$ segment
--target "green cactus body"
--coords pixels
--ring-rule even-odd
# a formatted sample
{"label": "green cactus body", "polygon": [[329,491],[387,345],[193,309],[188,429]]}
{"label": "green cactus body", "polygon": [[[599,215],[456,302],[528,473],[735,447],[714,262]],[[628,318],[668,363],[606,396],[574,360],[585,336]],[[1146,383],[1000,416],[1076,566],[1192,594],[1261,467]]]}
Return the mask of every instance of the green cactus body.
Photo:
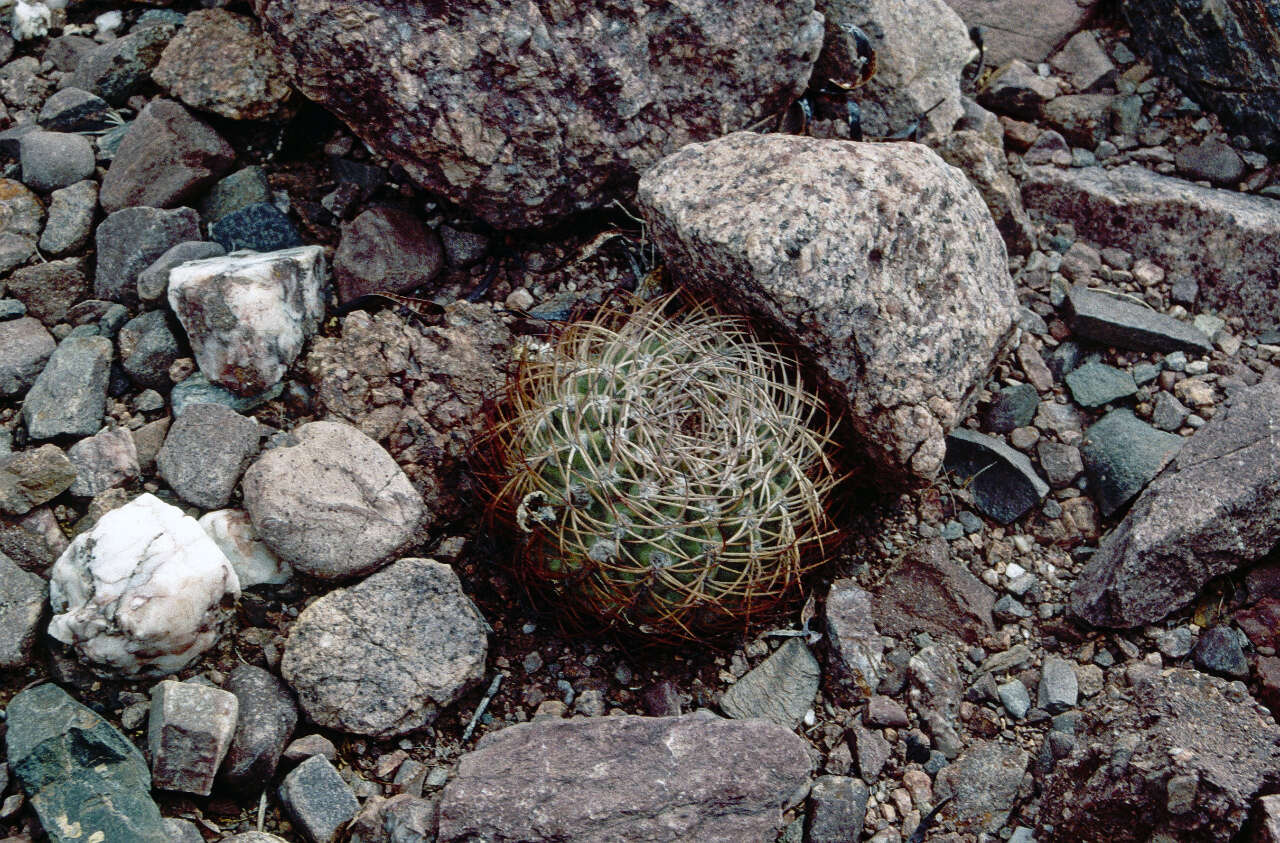
{"label": "green cactus body", "polygon": [[544,577],[564,596],[607,620],[659,634],[691,637],[706,628],[735,623],[786,595],[830,532],[823,501],[835,483],[820,401],[797,382],[792,364],[775,347],[756,341],[741,321],[696,308],[667,316],[668,299],[625,313],[611,312],[565,330],[548,359],[524,361],[513,382],[507,416],[498,431],[506,479],[498,504],[512,511],[528,546],[524,562],[533,578]]}

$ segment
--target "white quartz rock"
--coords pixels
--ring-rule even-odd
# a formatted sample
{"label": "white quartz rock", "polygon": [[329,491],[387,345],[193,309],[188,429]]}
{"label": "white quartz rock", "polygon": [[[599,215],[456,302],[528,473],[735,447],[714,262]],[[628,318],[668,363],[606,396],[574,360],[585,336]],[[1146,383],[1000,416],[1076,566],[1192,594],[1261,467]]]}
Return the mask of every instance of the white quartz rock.
{"label": "white quartz rock", "polygon": [[14,39],[18,41],[32,40],[47,35],[52,24],[52,12],[50,6],[43,2],[35,2],[29,3],[24,0],[17,0],[12,11],[11,31]]}
{"label": "white quartz rock", "polygon": [[237,575],[242,589],[246,589],[260,584],[282,584],[292,578],[293,568],[277,556],[258,536],[246,511],[237,509],[226,509],[208,513],[199,519],[198,523],[226,555]]}
{"label": "white quartz rock", "polygon": [[82,660],[104,675],[155,676],[177,672],[217,642],[222,600],[240,596],[239,579],[224,553],[191,516],[149,494],[143,494],[124,506],[106,513],[91,530],[78,536],[54,564],[50,578],[50,601],[54,614],[48,629],[51,637],[74,647]]}
{"label": "white quartz rock", "polygon": [[317,331],[323,317],[326,270],[322,247],[308,246],[263,253],[240,251],[223,256],[183,263],[169,271],[168,301],[187,333],[199,368],[207,378],[241,396],[257,395],[277,384],[301,351],[307,338]]}

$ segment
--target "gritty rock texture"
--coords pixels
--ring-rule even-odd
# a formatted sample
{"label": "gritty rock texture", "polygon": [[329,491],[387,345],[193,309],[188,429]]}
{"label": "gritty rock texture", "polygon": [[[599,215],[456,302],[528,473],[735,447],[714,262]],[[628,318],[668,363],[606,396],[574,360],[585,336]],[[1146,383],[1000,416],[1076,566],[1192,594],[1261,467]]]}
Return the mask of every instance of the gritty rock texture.
{"label": "gritty rock texture", "polygon": [[1210,579],[1235,570],[1268,554],[1280,541],[1280,500],[1274,492],[1280,482],[1280,383],[1266,382],[1236,392],[1219,412],[1183,446],[1175,460],[1146,489],[1120,525],[1105,537],[1073,588],[1071,605],[1076,614],[1094,625],[1130,627],[1153,623],[1191,602]]}
{"label": "gritty rock texture", "polygon": [[111,213],[96,230],[97,260],[94,281],[94,293],[97,298],[120,302],[133,307],[138,303],[137,284],[138,275],[176,244],[199,238],[199,217],[193,209],[183,208],[168,210],[146,207],[130,207]]}
{"label": "gritty rock texture", "polygon": [[251,664],[241,664],[230,675],[226,689],[234,694],[238,702],[236,726],[223,766],[219,773],[220,780],[231,787],[252,792],[273,778],[278,762],[297,724],[298,712],[291,693],[282,681],[273,673]]}
{"label": "gritty rock texture", "polygon": [[194,404],[173,423],[156,459],[160,474],[183,499],[203,509],[218,509],[226,506],[243,471],[257,453],[262,430],[256,421],[241,415],[230,408],[215,404]]}
{"label": "gritty rock texture", "polygon": [[433,724],[440,712],[482,679],[487,650],[486,623],[465,593],[453,569],[432,560],[405,558],[350,588],[334,590],[307,607],[291,630],[281,667],[281,674],[298,695],[300,705],[314,723],[342,731],[382,738],[403,734]]}
{"label": "gritty rock texture", "polygon": [[280,559],[256,534],[249,515],[245,510],[227,509],[206,513],[197,522],[221,549],[235,571],[243,590],[262,584],[280,584],[288,581],[292,575],[292,568]]}
{"label": "gritty rock texture", "polygon": [[238,713],[238,700],[231,692],[201,684],[166,680],[157,684],[152,692],[152,703],[148,720],[148,748],[152,761],[153,785],[158,788],[207,796],[211,792],[215,774],[230,744]]}
{"label": "gritty rock texture", "polygon": [[169,271],[168,302],[186,331],[202,372],[212,381],[241,396],[257,395],[276,385],[299,354],[307,338],[316,332],[323,316],[326,270],[322,247],[308,246],[267,253],[243,252],[181,264]]}
{"label": "gritty rock texture", "polygon": [[[739,133],[708,143],[690,145],[648,171],[641,181],[637,198],[653,237],[682,282],[730,307],[737,307],[799,348],[847,410],[850,422],[874,464],[891,476],[931,478],[943,465],[946,432],[963,419],[986,372],[1012,336],[1014,299],[1004,245],[980,196],[962,175],[925,147],[908,143],[868,144]],[[929,246],[941,240],[954,245],[943,252]]]}
{"label": "gritty rock texture", "polygon": [[39,630],[39,624],[43,616],[49,587],[39,576],[19,568],[15,562],[0,551],[0,670],[12,670],[24,667],[30,661]]}
{"label": "gritty rock texture", "polygon": [[904,554],[874,591],[872,606],[877,627],[885,634],[907,637],[917,631],[958,637],[973,644],[996,628],[991,615],[995,594],[963,566],[951,560],[946,540],[933,539],[921,543]]}
{"label": "gritty rock texture", "polygon": [[302,829],[307,839],[316,843],[331,843],[337,839],[344,826],[356,815],[360,805],[351,789],[328,760],[320,756],[313,756],[300,764],[284,778],[279,789],[280,800],[297,826]]}
{"label": "gritty rock texture", "polygon": [[336,422],[323,421],[304,424],[292,431],[293,443],[269,449],[246,471],[243,481],[244,504],[260,537],[281,557],[301,572],[324,579],[341,579],[374,571],[414,538],[423,515],[423,501],[404,474],[384,450],[353,427]]}
{"label": "gritty rock texture", "polygon": [[443,267],[444,255],[440,237],[413,214],[394,208],[376,207],[359,214],[343,231],[342,238],[334,258],[334,273],[340,301],[348,303],[370,293],[382,291],[398,292],[423,285],[436,276]]}
{"label": "gritty rock texture", "polygon": [[948,133],[931,143],[936,152],[949,164],[962,170],[982,196],[1010,253],[1027,253],[1034,245],[1034,229],[1023,205],[1019,188],[1007,170],[1002,147],[990,143],[977,132],[968,130]]}
{"label": "gritty rock texture", "polygon": [[703,713],[677,717],[652,718],[633,716],[547,721],[512,726],[482,738],[476,750],[461,757],[457,778],[447,786],[440,801],[440,843],[481,839],[502,840],[530,839],[664,841],[691,840],[773,840],[781,823],[781,808],[808,776],[810,765],[804,742],[786,729],[760,721],[727,721]]}
{"label": "gritty rock texture", "polygon": [[69,336],[58,345],[27,394],[23,407],[23,418],[32,439],[47,439],[66,434],[89,435],[100,429],[105,408],[108,374],[113,351],[111,340],[100,336]]}
{"label": "gritty rock texture", "polygon": [[161,675],[181,669],[215,643],[218,636],[219,607],[225,596],[237,597],[241,590],[228,560],[191,517],[147,493],[102,516],[93,529],[78,536],[56,562],[50,574],[50,601],[54,614],[48,630],[51,637],[75,647],[80,658],[106,675]]}
{"label": "gritty rock texture", "polygon": [[785,641],[780,648],[731,686],[722,697],[720,707],[729,716],[738,719],[763,718],[786,728],[795,728],[813,703],[821,675],[821,668],[806,645],[800,639],[792,638]]}
{"label": "gritty rock texture", "polygon": [[1177,178],[1156,174],[1133,164],[1112,169],[1033,167],[1023,185],[1023,198],[1028,211],[1074,224],[1077,234],[1102,246],[1121,247],[1164,268],[1167,273],[1189,277],[1198,283],[1201,300],[1220,311],[1267,324],[1280,320],[1280,297],[1274,296],[1275,267],[1280,258],[1280,202],[1268,198],[1200,186]]}
{"label": "gritty rock texture", "polygon": [[1043,61],[1082,26],[1095,3],[1075,0],[947,0],[949,4],[969,26],[981,25],[988,30],[986,60],[987,65],[1001,66],[1013,59],[1020,59],[1033,64]]}
{"label": "gritty rock texture", "polygon": [[839,579],[832,582],[825,606],[825,623],[834,670],[839,678],[860,697],[869,697],[879,684],[883,668],[884,643],[876,628],[873,617],[872,596],[852,579]]}
{"label": "gritty rock texture", "polygon": [[130,431],[124,428],[109,428],[75,443],[67,450],[67,456],[76,471],[76,480],[70,487],[71,494],[84,497],[92,497],[110,488],[118,487],[138,478],[141,472],[136,445]]}
{"label": "gritty rock texture", "polygon": [[1247,818],[1256,794],[1276,789],[1280,759],[1280,731],[1266,710],[1226,682],[1192,671],[1173,669],[1139,677],[1135,685],[1123,693],[1112,693],[1084,712],[1076,731],[1075,750],[1059,763],[1044,783],[1045,794],[1039,817],[1042,826],[1053,825],[1053,831],[1036,837],[1050,843],[1099,840],[1099,829],[1106,829],[1105,839],[1119,843],[1136,843],[1165,837],[1174,840],[1232,840]]}
{"label": "gritty rock texture", "polygon": [[639,172],[685,144],[742,129],[779,110],[804,89],[821,46],[823,26],[811,0],[746,0],[727,16],[718,0],[695,0],[677,5],[610,5],[575,1],[554,6],[510,6],[477,0],[445,5],[373,0],[256,0],[253,6],[287,73],[303,93],[335,113],[371,146],[403,166],[418,184],[445,195],[499,228],[537,227],[573,212],[601,206],[633,182]]}
{"label": "gritty rock texture", "polygon": [[1106,345],[1112,345],[1123,348],[1164,352],[1183,351],[1189,354],[1205,354],[1214,350],[1209,338],[1191,325],[1140,305],[1081,286],[1075,286],[1068,292],[1066,300],[1068,318],[1073,334]]}
{"label": "gritty rock texture", "polygon": [[7,397],[23,393],[33,384],[56,348],[56,344],[52,336],[38,320],[30,317],[0,322],[0,396]]}

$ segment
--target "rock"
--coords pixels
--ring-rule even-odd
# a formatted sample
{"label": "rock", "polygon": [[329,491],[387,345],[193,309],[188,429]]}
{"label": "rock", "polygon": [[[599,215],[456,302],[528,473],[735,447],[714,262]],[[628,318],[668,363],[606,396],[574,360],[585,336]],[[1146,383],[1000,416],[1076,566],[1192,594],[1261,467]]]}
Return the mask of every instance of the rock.
{"label": "rock", "polygon": [[224,553],[236,573],[242,589],[248,589],[260,584],[281,584],[290,580],[292,576],[292,568],[277,557],[265,543],[257,536],[248,513],[242,510],[230,509],[206,513],[197,521]]}
{"label": "rock", "polygon": [[220,386],[210,383],[203,373],[197,372],[174,385],[169,397],[172,411],[175,417],[180,416],[188,406],[204,403],[211,403],[224,405],[240,413],[247,413],[276,398],[283,392],[284,383],[280,382],[264,392],[246,397],[241,397]]}
{"label": "rock", "polygon": [[226,688],[237,698],[238,710],[234,733],[218,781],[231,788],[247,793],[257,792],[273,779],[278,762],[297,724],[298,712],[291,693],[281,680],[272,673],[250,664],[240,664],[230,675]]}
{"label": "rock", "polygon": [[85,275],[87,261],[82,257],[23,266],[13,271],[6,281],[9,294],[25,304],[28,314],[46,325],[51,326],[66,320],[68,311],[73,305],[89,296],[89,282]]}
{"label": "rock", "polygon": [[169,272],[175,267],[189,261],[225,256],[225,250],[217,243],[198,241],[186,241],[172,246],[137,276],[137,285],[138,297],[143,304],[149,304],[166,300],[169,280]]}
{"label": "rock", "polygon": [[1123,248],[1164,268],[1170,276],[1191,278],[1198,283],[1202,304],[1220,313],[1240,316],[1247,321],[1269,324],[1280,320],[1280,299],[1272,294],[1272,271],[1280,256],[1280,203],[1263,197],[1201,187],[1177,178],[1159,175],[1134,164],[1110,169],[1091,167],[1074,169],[1032,168],[1023,184],[1023,200],[1030,212],[1074,224],[1076,235],[1101,245]]}
{"label": "rock", "polygon": [[271,189],[264,170],[257,165],[241,169],[219,180],[200,202],[198,206],[204,222],[208,225],[214,224],[229,214],[252,205],[272,202]]}
{"label": "rock", "polygon": [[1202,670],[1231,678],[1247,679],[1249,674],[1249,664],[1241,645],[1240,639],[1235,630],[1228,626],[1215,626],[1206,630],[1200,637],[1192,653],[1196,666]]}
{"label": "rock", "polygon": [[23,569],[37,573],[46,571],[66,547],[68,542],[49,507],[45,506],[36,509],[21,518],[14,518],[0,515],[0,553],[6,554]]}
{"label": "rock", "polygon": [[984,428],[994,433],[1008,433],[1017,428],[1029,425],[1033,419],[1040,402],[1036,388],[1026,383],[1003,388],[995,398],[983,417]]}
{"label": "rock", "polygon": [[1053,80],[1039,76],[1034,69],[1019,59],[1014,59],[999,67],[991,76],[986,85],[978,94],[978,103],[992,111],[1025,120],[1035,120],[1044,105],[1058,95],[1058,84]]}
{"label": "rock", "polygon": [[301,237],[287,215],[271,203],[256,203],[227,213],[209,226],[210,236],[227,252],[246,250],[261,252],[272,252],[299,247],[304,245]]}
{"label": "rock", "polygon": [[9,179],[0,179],[0,274],[6,273],[27,261],[35,252],[37,243],[45,218],[44,207],[36,195],[19,182]]}
{"label": "rock", "polygon": [[278,383],[299,354],[305,341],[318,330],[324,311],[325,263],[321,246],[310,246],[261,254],[244,252],[184,263],[170,270],[168,301],[186,331],[202,372],[212,381],[243,397],[261,393]]}
{"label": "rock", "polygon": [[987,30],[985,63],[999,67],[1014,58],[1035,64],[1043,61],[1060,45],[1083,26],[1095,4],[1089,0],[1082,2],[1075,0],[947,0],[969,26],[982,26]]}
{"label": "rock", "polygon": [[224,406],[215,404],[196,404],[189,407],[173,424],[157,457],[158,473],[182,499],[205,510],[219,509],[227,505],[242,473],[258,452],[263,431],[255,420],[247,418]]}
{"label": "rock", "polygon": [[284,839],[265,832],[250,831],[240,834],[233,835],[222,839],[222,843],[288,843]]}
{"label": "rock", "polygon": [[1081,447],[1081,456],[1091,489],[1104,516],[1109,517],[1139,493],[1177,454],[1183,443],[1182,438],[1174,434],[1158,431],[1135,417],[1131,410],[1118,409],[1110,412],[1086,430]]}
{"label": "rock", "polygon": [[0,670],[15,670],[25,667],[31,660],[33,648],[37,639],[48,593],[48,586],[39,576],[19,568],[15,562],[0,551]]}
{"label": "rock", "polygon": [[970,832],[995,832],[1007,822],[1030,758],[1028,754],[1018,747],[996,741],[980,741],[938,773],[933,791],[938,802],[951,796],[951,800],[943,810],[940,817],[954,823],[958,830]]}
{"label": "rock", "polygon": [[[385,799],[375,796],[365,801],[360,812],[347,829],[351,843],[431,843],[435,842],[438,825],[436,805],[434,801],[404,793],[400,793]],[[400,768],[416,763],[410,759]]]}
{"label": "rock", "polygon": [[193,519],[147,493],[104,515],[90,531],[80,534],[56,562],[50,574],[50,602],[55,614],[48,629],[51,637],[73,646],[84,661],[106,675],[162,675],[180,670],[216,642],[220,604],[225,596],[238,597],[239,585],[228,561]]}
{"label": "rock", "polygon": [[828,679],[836,678],[857,699],[871,696],[880,683],[883,664],[884,642],[875,627],[871,594],[859,587],[855,579],[839,579],[832,582],[824,610],[825,626],[835,674],[828,673]]}
{"label": "rock", "polygon": [[1077,447],[1058,443],[1042,439],[1037,445],[1037,453],[1040,464],[1052,488],[1059,489],[1072,485],[1083,472],[1084,468],[1080,452]]}
{"label": "rock", "polygon": [[804,742],[785,729],[767,722],[722,720],[704,713],[680,717],[650,718],[631,716],[543,721],[512,726],[483,736],[476,750],[461,756],[457,776],[441,794],[439,840],[443,843],[479,839],[604,839],[624,827],[628,840],[771,840],[781,827],[781,810],[807,781],[810,765]]}
{"label": "rock", "polygon": [[1054,715],[1077,705],[1079,689],[1078,680],[1071,662],[1057,656],[1047,656],[1042,666],[1038,692],[1038,706]]}
{"label": "rock", "polygon": [[421,326],[409,323],[387,308],[373,316],[357,309],[343,318],[339,337],[317,336],[305,361],[308,378],[316,393],[318,404],[329,417],[349,421],[369,437],[384,443],[390,454],[402,465],[423,498],[426,525],[460,514],[470,505],[468,493],[474,482],[466,464],[471,444],[487,427],[486,402],[503,390],[511,363],[512,333],[488,305],[459,302],[447,306],[439,325]]}
{"label": "rock", "polygon": [[432,724],[442,711],[483,679],[487,645],[487,624],[464,593],[453,569],[431,560],[410,558],[398,561],[352,587],[331,591],[305,609],[289,633],[280,673],[298,695],[300,705],[314,723],[347,732],[381,738],[403,734]]}
{"label": "rock", "polygon": [[1110,85],[1115,81],[1116,68],[1093,32],[1088,30],[1083,30],[1072,35],[1050,60],[1050,65],[1067,79],[1075,90],[1081,93],[1092,93]]}
{"label": "rock", "polygon": [[955,636],[969,643],[975,643],[984,636],[995,631],[991,610],[995,600],[995,594],[963,566],[951,561],[946,540],[933,539],[921,543],[901,556],[873,592],[872,608],[876,625],[881,633],[905,639],[918,630],[945,636]]}
{"label": "rock", "polygon": [[856,779],[845,776],[823,775],[815,780],[809,793],[809,808],[807,816],[807,839],[812,843],[844,843],[861,838],[869,797],[868,786]]}
{"label": "rock", "polygon": [[285,777],[279,788],[279,797],[289,815],[312,843],[330,843],[338,839],[338,833],[359,811],[359,803],[350,788],[329,761],[320,756],[313,756],[300,764]]}
{"label": "rock", "polygon": [[164,818],[163,822],[169,835],[171,843],[204,843],[204,839],[197,825],[193,822],[186,820],[174,818]]}
{"label": "rock", "polygon": [[172,843],[150,793],[150,775],[144,757],[128,739],[90,709],[78,703],[56,685],[44,684],[18,692],[6,705],[6,749],[9,766],[36,810],[41,824],[53,843],[84,843],[88,840]]}
{"label": "rock", "polygon": [[1183,351],[1189,354],[1204,354],[1213,351],[1213,346],[1209,338],[1192,326],[1153,310],[1083,286],[1075,286],[1069,290],[1066,300],[1066,311],[1073,334],[1101,344],[1136,350],[1166,352]]}
{"label": "rock", "polygon": [[[931,477],[941,468],[945,450],[944,434],[964,417],[976,385],[1012,337],[1014,300],[1003,243],[978,195],[965,179],[925,147],[909,144],[865,144],[743,132],[704,144],[689,145],[648,171],[641,180],[637,199],[655,242],[690,289],[750,314],[797,347],[838,393],[853,429],[885,478]],[[923,244],[943,240],[960,244],[956,249],[929,251]],[[906,214],[907,195],[929,199]]]}
{"label": "rock", "polygon": [[1093,150],[1109,133],[1111,94],[1073,94],[1055,97],[1041,108],[1041,119],[1049,127],[1059,132],[1072,146]]}
{"label": "rock", "polygon": [[820,667],[804,642],[797,638],[789,638],[769,657],[730,686],[721,699],[720,708],[731,717],[738,719],[761,718],[793,730],[810,709],[818,689],[821,673]]}
{"label": "rock", "polygon": [[1011,254],[1024,254],[1031,250],[1035,241],[1031,222],[1022,204],[1019,188],[1008,171],[1001,146],[991,144],[975,131],[957,131],[943,135],[932,143],[934,149],[946,162],[962,170],[983,198]]}
{"label": "rock", "polygon": [[295,443],[269,449],[246,471],[243,481],[244,505],[260,538],[298,571],[323,579],[343,579],[374,571],[414,539],[423,515],[422,500],[402,471],[376,443],[349,425],[322,420],[301,425],[291,433]]}
{"label": "rock", "polygon": [[108,428],[74,443],[67,451],[67,457],[74,468],[76,476],[70,487],[71,494],[81,497],[93,497],[108,489],[122,486],[139,478],[142,473],[135,441],[127,428]]}
{"label": "rock", "polygon": [[1102,406],[1132,395],[1138,391],[1132,374],[1098,362],[1089,362],[1066,374],[1064,379],[1076,403],[1087,408]]}
{"label": "rock", "polygon": [[122,106],[150,82],[150,72],[158,62],[165,45],[177,29],[171,25],[141,27],[127,35],[83,52],[68,82],[68,87],[78,88],[96,94],[114,106]]}
{"label": "rock", "polygon": [[192,108],[205,110],[233,120],[281,119],[290,116],[292,89],[262,36],[257,24],[253,19],[218,8],[196,10],[187,15],[183,26],[168,44],[152,74],[153,79],[165,92]]}
{"label": "rock", "polygon": [[96,161],[93,145],[86,137],[76,134],[42,131],[36,131],[26,135],[21,139],[20,152],[23,182],[32,189],[43,192],[64,188],[95,175]]}
{"label": "rock", "polygon": [[108,214],[129,206],[172,207],[181,204],[230,170],[235,160],[235,151],[216,131],[194,117],[182,106],[169,100],[153,99],[140,113],[124,136],[102,181],[100,203]]}
{"label": "rock", "polygon": [[70,336],[58,345],[30,389],[23,404],[22,415],[31,439],[42,440],[64,435],[90,436],[100,428],[104,414],[110,364],[113,351],[111,340],[98,336]]}
{"label": "rock", "polygon": [[105,100],[87,91],[68,86],[56,92],[45,101],[36,120],[41,128],[50,132],[87,133],[104,131],[120,123],[120,117]]}
{"label": "rock", "polygon": [[1017,720],[1021,720],[1031,708],[1031,701],[1027,689],[1022,682],[1015,678],[997,687],[997,693],[1002,704],[1010,716]]}
{"label": "rock", "polygon": [[[852,95],[861,105],[864,129],[873,136],[885,137],[900,132],[918,121],[921,135],[948,133],[963,113],[959,83],[962,70],[968,62],[972,48],[963,20],[941,0],[821,0],[815,6],[825,17],[829,32],[843,33],[848,26],[858,26],[869,38],[877,60],[875,75]],[[815,79],[825,75],[831,49],[828,45],[815,70]],[[857,81],[853,74],[840,74],[840,81]]]}
{"label": "rock", "polygon": [[975,505],[985,514],[1004,524],[1011,523],[1040,502],[1048,493],[1049,487],[1037,474],[1026,456],[993,437],[965,428],[958,428],[947,437],[946,469],[968,483]]}
{"label": "rock", "polygon": [[1251,843],[1280,843],[1280,795],[1263,796],[1257,801],[1258,814],[1257,829]]}
{"label": "rock", "polygon": [[329,739],[317,734],[303,736],[290,742],[284,751],[283,758],[286,762],[296,763],[307,759],[314,755],[321,755],[331,762],[336,762],[338,757],[337,749]]}
{"label": "rock", "polygon": [[117,340],[123,370],[136,384],[153,389],[164,389],[170,385],[169,371],[174,362],[183,356],[183,349],[179,338],[181,333],[172,315],[162,311],[148,311],[131,320],[121,327]]}
{"label": "rock", "polygon": [[94,283],[94,293],[99,298],[123,303],[131,308],[138,305],[137,282],[139,274],[177,244],[199,238],[198,216],[192,208],[162,210],[155,208],[137,207],[123,209],[110,214],[98,227],[95,238],[97,246],[97,265]]}
{"label": "rock", "polygon": [[44,59],[53,64],[55,69],[65,72],[73,72],[82,55],[98,45],[90,38],[79,35],[68,34],[49,39],[45,49]]}
{"label": "rock", "polygon": [[1186,0],[1141,0],[1123,8],[1137,45],[1162,74],[1170,76],[1184,92],[1219,115],[1233,130],[1246,134],[1260,147],[1275,153],[1280,147],[1280,61],[1273,47],[1280,27],[1280,9],[1272,2],[1248,4],[1233,0],[1210,7]]}
{"label": "rock", "polygon": [[229,746],[236,724],[238,705],[236,696],[226,691],[199,683],[164,680],[153,687],[151,708],[148,720],[148,748],[152,761],[153,783],[156,788],[208,796],[212,788],[215,774]]}
{"label": "rock", "polygon": [[[1234,690],[1224,682],[1192,671],[1172,669],[1131,674],[1137,681],[1125,693],[1104,696],[1081,713],[1074,750],[1047,775],[1039,816],[1046,843],[1064,843],[1095,838],[1097,829],[1107,827],[1107,838],[1116,843],[1136,843],[1163,837],[1174,840],[1231,840],[1243,826],[1256,794],[1273,783],[1280,752],[1280,731],[1267,713],[1242,690]],[[1189,792],[1173,798],[1189,784]]]}
{"label": "rock", "polygon": [[1212,138],[1196,146],[1186,146],[1179,150],[1175,157],[1175,164],[1179,175],[1194,181],[1209,181],[1218,187],[1232,187],[1245,175],[1246,167],[1242,157],[1231,147]]}
{"label": "rock", "polygon": [[479,263],[488,253],[490,245],[490,237],[483,233],[468,231],[449,225],[441,225],[439,232],[445,258],[450,267],[462,269]]}
{"label": "rock", "polygon": [[443,269],[443,249],[439,236],[428,228],[414,215],[396,208],[376,207],[363,212],[348,225],[343,226],[342,237],[334,257],[334,271],[340,302],[346,304],[368,294],[380,291],[401,292],[429,283]]}
{"label": "rock", "polygon": [[[286,72],[303,93],[337,115],[370,146],[402,166],[418,184],[465,207],[499,229],[543,226],[574,212],[602,207],[651,163],[685,145],[747,127],[780,110],[803,91],[822,44],[823,24],[812,3],[798,0],[745,0],[727,19],[718,0],[699,0],[676,7],[566,6],[553,12],[494,7],[474,0],[450,7],[448,16],[427,8],[366,0],[255,0],[253,7]],[[355,29],[347,20],[368,21]]]}
{"label": "rock", "polygon": [[[39,59],[33,56],[23,56],[6,62],[0,69],[0,96],[11,108],[34,112],[47,96],[52,86],[51,82],[39,73],[40,65]],[[38,8],[26,3],[27,10]],[[15,5],[15,12],[19,11]]]}
{"label": "rock", "polygon": [[0,323],[0,396],[7,397],[19,395],[27,391],[35,381],[56,349],[56,344],[52,336],[38,320],[33,318],[21,318]]}
{"label": "rock", "polygon": [[47,222],[39,241],[39,249],[50,258],[79,253],[87,243],[92,233],[98,198],[98,183],[89,179],[52,191]]}

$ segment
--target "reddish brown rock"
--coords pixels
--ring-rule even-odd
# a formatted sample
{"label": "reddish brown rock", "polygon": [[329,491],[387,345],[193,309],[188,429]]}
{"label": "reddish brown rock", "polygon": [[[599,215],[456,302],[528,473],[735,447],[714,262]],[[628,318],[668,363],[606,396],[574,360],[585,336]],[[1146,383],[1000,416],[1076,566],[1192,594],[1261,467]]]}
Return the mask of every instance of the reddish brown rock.
{"label": "reddish brown rock", "polygon": [[876,587],[872,604],[876,626],[882,633],[905,638],[918,631],[957,637],[973,644],[996,629],[991,614],[996,595],[965,568],[950,559],[948,545],[944,539],[933,539],[919,544],[898,559]]}
{"label": "reddish brown rock", "polygon": [[439,236],[425,226],[419,218],[403,210],[385,207],[374,207],[360,214],[348,225],[343,226],[342,237],[335,255],[333,267],[341,303],[346,304],[371,293],[382,291],[397,292],[421,286],[434,278],[443,267],[443,249]]}

